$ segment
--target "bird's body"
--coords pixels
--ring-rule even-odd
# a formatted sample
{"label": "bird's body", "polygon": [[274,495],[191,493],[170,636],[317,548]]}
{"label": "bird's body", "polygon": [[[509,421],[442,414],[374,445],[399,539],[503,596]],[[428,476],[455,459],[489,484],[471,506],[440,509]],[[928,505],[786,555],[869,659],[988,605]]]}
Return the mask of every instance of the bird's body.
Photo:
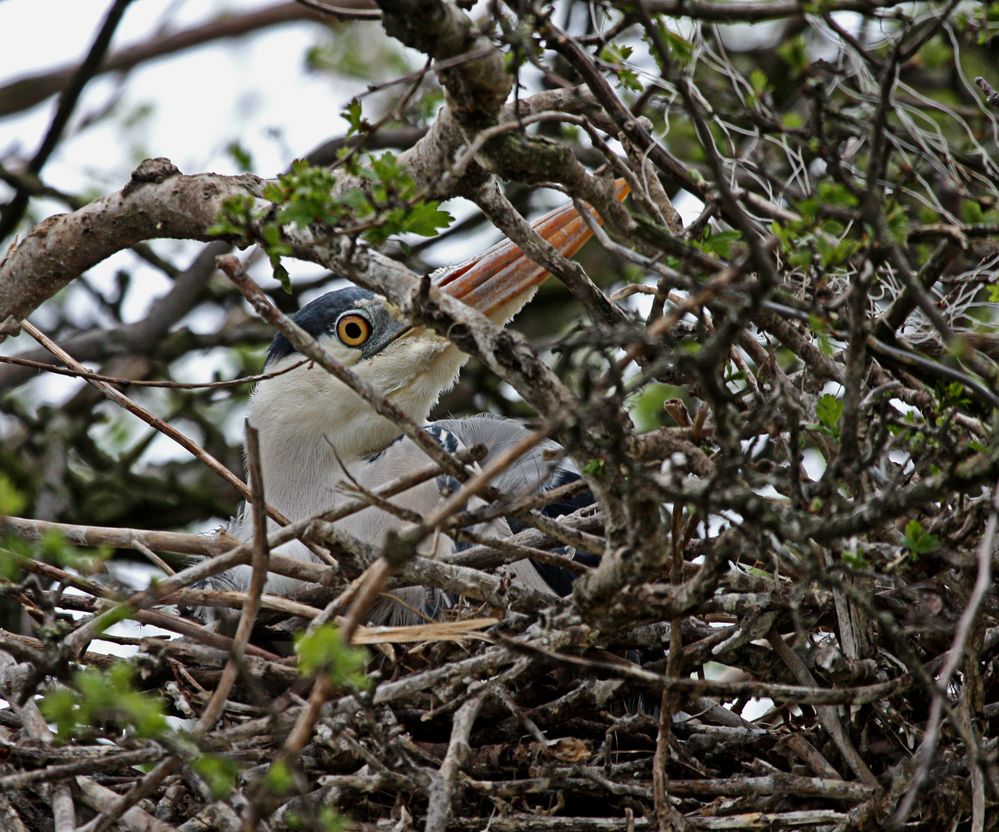
{"label": "bird's body", "polygon": [[[342,501],[357,498],[344,486],[353,482],[369,491],[429,464],[426,454],[391,421],[375,413],[363,398],[317,365],[305,364],[260,382],[251,396],[248,419],[258,432],[265,500],[294,522],[328,511]],[[402,322],[385,299],[357,287],[328,293],[302,308],[293,319],[357,374],[418,423],[425,423],[441,394],[453,385],[467,356],[434,332]],[[508,242],[437,278],[441,290],[461,299],[496,322],[507,323],[529,300],[546,274]],[[510,420],[483,416],[434,422],[425,429],[449,452],[484,444],[490,457],[522,438],[527,429]],[[535,447],[495,477],[492,484],[504,494],[516,496],[555,486],[579,475],[569,461],[546,462],[546,451],[558,450],[552,442]],[[338,521],[338,528],[377,549],[389,531],[401,528],[409,521],[374,505]],[[543,218],[536,227],[554,244],[570,255],[589,237],[589,229],[570,205]],[[395,504],[423,518],[431,513],[451,488],[444,477],[432,478],[392,499]],[[283,335],[275,337],[264,370],[280,372],[301,359]],[[552,593],[552,574],[547,582],[528,560],[508,566],[516,582]],[[433,611],[443,599],[443,594],[418,588],[406,596],[407,606]],[[442,556],[456,547],[446,534],[428,535],[419,550],[425,555]],[[240,589],[249,584],[250,568],[244,566],[227,573],[223,583]],[[265,591],[284,595],[298,582],[271,574]],[[251,538],[251,525],[245,513],[233,522],[231,531],[241,539]],[[507,522],[497,519],[477,532],[499,537],[511,534]],[[301,559],[312,557],[307,547],[295,540],[278,551]],[[401,607],[385,611],[379,618],[395,623],[409,616],[398,614]]]}
{"label": "bird's body", "polygon": [[[405,436],[396,436],[380,451],[353,459],[327,455],[328,448],[316,453],[312,464],[303,464],[316,475],[306,496],[288,488],[285,482],[264,480],[268,502],[294,521],[306,519],[358,498],[352,481],[363,482],[365,489],[375,490],[404,473],[431,465],[424,451]],[[485,415],[462,419],[430,422],[425,428],[450,454],[479,444],[487,447],[489,455],[484,462],[524,436],[528,430],[516,421]],[[523,455],[518,465],[501,472],[491,483],[505,495],[519,496],[559,485],[579,477],[570,461],[548,462],[542,457],[559,446],[547,442]],[[400,530],[408,521],[373,505],[339,520],[335,525],[347,534],[378,549],[389,530]],[[381,604],[374,617],[378,623],[397,624],[413,623],[422,616],[432,617],[452,600],[443,593],[421,590],[403,594],[404,604]],[[450,477],[443,475],[432,478],[392,498],[392,505],[421,517],[428,516],[457,485]],[[507,570],[518,584],[544,593],[565,593],[566,577],[548,570],[548,579],[527,560],[511,564]],[[420,547],[421,554],[442,558],[460,547],[445,533],[430,536]],[[293,579],[272,573],[266,585],[266,592],[285,596],[300,583]],[[483,536],[507,537],[512,531],[502,518],[473,528]],[[241,566],[227,572],[226,585],[242,589],[249,583],[250,567]],[[252,536],[250,516],[246,511],[234,520],[230,532],[246,540]],[[305,560],[312,556],[302,543],[294,540],[277,550],[281,554]],[[273,484],[277,493],[267,490]]]}

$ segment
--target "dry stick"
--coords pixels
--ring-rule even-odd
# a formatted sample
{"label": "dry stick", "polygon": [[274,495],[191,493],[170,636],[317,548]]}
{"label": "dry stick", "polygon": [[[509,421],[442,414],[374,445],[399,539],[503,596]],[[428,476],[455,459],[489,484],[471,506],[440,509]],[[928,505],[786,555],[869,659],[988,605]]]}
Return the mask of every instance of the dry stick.
{"label": "dry stick", "polygon": [[5,828],[12,832],[28,832],[28,829],[24,825],[19,816],[6,798],[0,795],[0,821],[3,821]]}
{"label": "dry stick", "polygon": [[[40,711],[35,698],[29,697],[22,704],[18,704],[22,692],[19,685],[15,682],[16,687],[8,696],[9,705],[20,718],[23,726],[30,737],[44,745],[51,745],[53,738],[47,724]],[[55,832],[72,832],[75,826],[75,809],[71,790],[66,782],[53,785],[51,795]],[[4,651],[0,651],[0,672],[7,666],[14,666],[15,662],[12,656]]]}
{"label": "dry stick", "polygon": [[0,518],[0,528],[11,531],[28,540],[38,540],[48,531],[56,531],[66,542],[79,546],[95,547],[106,546],[125,549],[136,548],[137,543],[152,549],[183,554],[211,556],[226,553],[239,544],[238,540],[222,530],[210,536],[202,534],[192,534],[111,527],[92,526],[52,522],[18,517],[7,516]]}
{"label": "dry stick", "polygon": [[[820,722],[832,739],[847,763],[857,776],[867,784],[875,787],[879,786],[878,780],[857,751],[844,728],[838,711],[835,706],[819,705],[816,709]],[[802,660],[786,643],[778,632],[772,630],[767,637],[774,650],[798,681],[803,685],[816,686],[816,681]]]}
{"label": "dry stick", "polygon": [[[218,542],[192,535],[134,530],[118,530],[101,527],[73,526],[5,517],[0,523],[15,528],[20,534],[36,539],[49,528],[65,529],[70,540],[83,545],[129,545],[133,537],[144,536],[148,543],[187,552],[196,551],[201,542],[217,552]],[[145,607],[164,602],[185,586],[245,562],[251,547],[241,544],[216,557],[195,565],[130,597],[123,602],[136,611],[133,617],[146,623],[161,623],[148,620],[160,614],[141,611]],[[318,518],[332,522],[362,510],[368,505],[362,500],[340,506],[329,512],[294,523],[277,530],[268,540],[268,548],[273,548],[305,534]],[[270,559],[270,570],[305,581],[321,582],[329,571],[324,567],[290,558],[274,555]],[[440,470],[436,465],[389,482],[377,489],[376,494],[387,495],[400,493],[438,474]],[[227,637],[212,633],[189,622],[183,622],[190,631],[186,633],[215,646],[228,649],[231,642]],[[98,597],[110,598],[110,592],[57,569],[56,580],[64,580]],[[101,617],[96,617],[83,626],[91,628],[77,636],[78,629],[69,638],[89,639],[101,626]],[[457,454],[459,461],[474,461],[477,455],[474,449]],[[250,644],[247,649],[265,658],[276,658],[271,654]],[[53,567],[32,562],[35,568],[50,571]],[[178,623],[167,628],[176,629],[182,624]]]}
{"label": "dry stick", "polygon": [[[99,634],[101,623],[110,616],[116,619],[120,606],[129,607],[130,601],[119,602],[108,588],[68,572],[58,567],[35,560],[18,560],[18,565],[23,569],[51,580],[71,586],[113,605],[108,611],[92,618],[79,629],[88,628],[82,637],[88,641]],[[189,620],[157,610],[133,609],[129,613],[129,617],[141,623],[157,626],[198,640],[211,646],[226,650],[230,649],[232,640],[226,636],[215,633]],[[276,660],[281,658],[252,644],[246,649],[263,659]],[[62,642],[64,651],[75,650],[75,646],[70,641],[81,630],[76,630]]]}
{"label": "dry stick", "polygon": [[999,93],[988,83],[984,77],[980,76],[976,76],[974,81],[985,94],[987,103],[989,107],[999,110]]}
{"label": "dry stick", "polygon": [[[453,532],[457,539],[479,545],[490,550],[490,563],[483,566],[490,566],[501,565],[523,559],[532,559],[542,563],[558,566],[576,574],[587,574],[592,568],[572,559],[565,554],[510,542],[507,538],[495,538],[473,532],[463,527]],[[483,564],[473,563],[457,563],[450,561],[454,565],[462,565],[474,568],[482,568]],[[450,562],[442,557],[441,562]],[[464,555],[468,550],[458,553]]]}
{"label": "dry stick", "polygon": [[397,569],[397,558],[411,559],[419,543],[440,526],[452,515],[460,511],[468,501],[488,488],[492,479],[548,436],[550,428],[545,428],[531,433],[517,441],[495,457],[460,488],[444,500],[421,522],[413,525],[399,533],[395,538],[399,550],[388,557],[386,553],[391,543],[387,542],[382,556],[366,570],[365,578],[349,611],[342,632],[345,643],[350,643],[351,634]]}
{"label": "dry stick", "polygon": [[473,726],[486,694],[483,692],[467,700],[454,715],[451,734],[447,751],[438,772],[433,778],[429,790],[425,832],[445,832],[453,812],[453,796],[457,786],[456,781],[462,765],[470,752],[469,739]]}
{"label": "dry stick", "polygon": [[576,655],[560,653],[541,647],[534,641],[512,638],[496,632],[493,637],[498,643],[518,652],[535,655],[552,662],[582,668],[588,671],[627,680],[659,693],[674,690],[693,695],[719,697],[727,700],[743,698],[768,698],[781,702],[815,705],[857,705],[870,703],[898,693],[912,683],[912,678],[907,675],[891,681],[853,687],[824,688],[750,681],[746,682],[723,682],[682,677],[673,679],[635,667],[591,659]]}
{"label": "dry stick", "polygon": [[[77,832],[104,832],[111,827],[100,821],[102,817],[113,817],[110,823],[119,823],[131,832],[177,832],[176,827],[159,820],[148,813],[134,806],[136,802],[152,792],[172,770],[165,771],[134,800],[126,804],[127,799],[144,784],[153,780],[156,774],[175,761],[171,759],[160,764],[123,798],[111,790],[86,777],[77,777],[75,782],[85,802],[94,809],[102,810],[102,814],[77,830]],[[114,807],[123,806],[122,812],[107,808],[109,803]]]}
{"label": "dry stick", "polygon": [[976,701],[984,687],[981,676],[982,665],[981,654],[982,639],[977,638],[978,632],[976,627],[974,643],[968,646],[964,664],[965,677],[962,685],[959,706],[956,710],[955,718],[960,724],[959,732],[967,750],[967,757],[970,763],[971,795],[972,814],[970,832],[984,832],[985,827],[986,795],[986,767],[991,768],[989,782],[993,787],[997,784],[995,764],[985,759],[976,734],[975,715],[979,712]]}
{"label": "dry stick", "polygon": [[561,518],[555,519],[535,511],[523,513],[517,515],[526,525],[530,525],[550,538],[563,544],[574,548],[597,553],[604,551],[606,541],[602,537],[568,527],[561,522]]}
{"label": "dry stick", "polygon": [[[209,629],[199,624],[177,615],[168,614],[158,610],[146,610],[135,614],[134,618],[141,623],[149,624],[173,631],[197,640],[205,644],[227,651],[232,650],[232,639]],[[246,647],[246,652],[263,659],[271,661],[280,661],[282,657],[255,645],[249,643]]]}
{"label": "dry stick", "polygon": [[[544,545],[559,538],[553,538],[544,531],[536,529],[524,529],[516,534],[502,540],[491,539],[466,550],[442,555],[440,561],[447,563],[481,569],[494,564],[495,556],[494,552],[510,552],[519,547],[532,547]],[[591,507],[584,507],[569,515],[563,515],[557,519],[559,524],[568,525],[570,530],[578,532],[583,527],[591,528],[600,524],[602,518],[597,514],[590,514]],[[604,543],[602,538],[598,538],[600,545],[594,551],[603,551]],[[549,551],[548,558],[553,555]]]}
{"label": "dry stick", "polygon": [[[112,39],[131,0],[115,0],[107,12],[85,58],[75,69],[60,93],[56,107],[40,146],[26,165],[26,173],[37,176],[57,147],[88,83],[98,71],[107,54]],[[5,204],[0,212],[0,240],[4,239],[17,228],[29,204],[30,194],[18,189],[11,200]]]}
{"label": "dry stick", "polygon": [[496,697],[538,743],[547,743],[548,739],[537,725],[525,711],[513,699],[504,685],[494,685],[492,691]]}
{"label": "dry stick", "polygon": [[[655,814],[661,832],[683,832],[687,827],[682,815],[669,802],[668,756],[673,715],[679,704],[679,697],[676,692],[664,691],[662,695],[656,744],[653,760],[653,789]],[[681,501],[674,505],[673,512],[670,583],[678,588],[683,582],[683,552],[686,539],[683,518],[685,506]],[[670,641],[667,662],[667,676],[671,679],[679,678],[682,670],[680,663],[683,647],[681,617],[672,617],[670,624]],[[690,521],[690,533],[696,526],[696,515]]]}
{"label": "dry stick", "polygon": [[462,510],[467,502],[488,488],[490,480],[548,436],[548,429],[542,429],[527,435],[497,455],[484,467],[449,497],[445,499],[421,522],[413,525],[399,533],[396,539],[401,553],[394,553],[390,559],[385,553],[366,570],[357,595],[347,614],[342,633],[345,643],[349,644],[351,635],[377,597],[381,594],[389,580],[395,573],[397,566],[394,562],[400,556],[407,560],[411,558],[420,542],[437,529],[452,515]]}
{"label": "dry stick", "polygon": [[156,747],[147,747],[136,750],[105,754],[99,757],[88,756],[77,761],[48,765],[39,769],[0,776],[0,792],[26,788],[37,783],[59,780],[80,774],[89,774],[99,771],[119,769],[130,766],[152,762],[163,757],[165,751]]}
{"label": "dry stick", "polygon": [[585,480],[580,478],[550,489],[524,495],[514,500],[506,499],[497,501],[494,505],[474,510],[474,515],[476,522],[484,522],[520,512],[529,512],[543,508],[553,502],[574,496],[590,487]]}
{"label": "dry stick", "polygon": [[[364,585],[367,571],[352,581],[337,597],[333,599],[309,625],[307,632],[312,633],[319,627],[329,622],[343,606],[351,602],[360,588]],[[371,496],[378,497],[391,496],[421,483],[440,472],[440,468],[434,466],[419,472],[398,478],[370,492]],[[474,448],[459,451],[455,456],[462,464],[477,461],[483,457],[484,449],[478,446]],[[322,520],[332,522],[345,516],[339,513],[344,507],[322,516]],[[353,512],[368,506],[367,501],[361,500],[349,505]]]}
{"label": "dry stick", "polygon": [[[535,263],[555,275],[587,310],[595,321],[600,321],[608,325],[624,325],[629,321],[621,309],[610,302],[601,289],[594,284],[577,261],[570,260],[537,232],[509,202],[495,178],[491,178],[478,189],[472,198],[489,219]],[[574,200],[575,209],[585,214],[591,210],[581,204],[579,200]]]}
{"label": "dry stick", "polygon": [[224,389],[271,379],[288,373],[307,363],[309,359],[304,359],[289,366],[274,371],[252,375],[226,381],[210,382],[182,382],[146,379],[134,379],[123,377],[110,376],[86,370],[59,367],[43,362],[16,356],[0,356],[0,363],[4,363],[33,368],[45,372],[77,378],[90,382],[98,381],[124,388],[131,387],[144,387],[191,390]]}
{"label": "dry stick", "polygon": [[[143,623],[156,623],[171,629],[185,629],[185,633],[214,646],[229,649],[231,642],[227,637],[212,633],[190,622],[177,621],[168,625],[157,619],[162,613],[142,612],[143,608],[164,601],[189,584],[245,562],[245,555],[251,550],[247,544],[242,544],[219,556],[188,568],[134,595],[123,602],[135,611],[132,616]],[[305,534],[317,518],[332,522],[366,508],[366,502],[357,501],[337,508],[332,511],[288,525],[274,533],[268,540],[268,547],[273,548]],[[325,567],[273,554],[270,559],[270,569],[281,574],[307,581],[322,582],[328,571]],[[44,564],[30,562],[30,568],[45,573],[57,580],[65,581],[98,597],[111,598],[106,589]],[[441,469],[433,466],[386,483],[375,493],[387,495],[399,493],[437,475]],[[87,545],[100,545],[103,532],[108,534],[107,542],[122,541],[118,530],[95,527],[73,527],[78,541]],[[30,532],[36,536],[48,528],[65,525],[18,519],[17,529]],[[84,625],[88,630],[78,635],[83,628],[74,632],[69,638],[90,639],[99,629],[103,621],[99,616]],[[158,535],[169,535],[170,545],[194,544],[198,536],[167,533],[152,533]],[[458,452],[459,462],[474,461],[477,455],[473,450]],[[249,644],[247,650],[268,659],[275,659],[273,655]],[[126,530],[126,539],[143,533],[136,530]]]}
{"label": "dry stick", "polygon": [[166,576],[171,576],[176,574],[176,570],[172,567],[151,549],[140,541],[133,541],[132,545],[134,549],[144,555],[151,563],[162,571]]}
{"label": "dry stick", "polygon": [[[520,813],[499,816],[454,818],[449,828],[454,832],[479,832],[484,829],[493,832],[652,832],[655,828],[646,817],[567,817]],[[766,812],[756,811],[729,815],[689,817],[689,826],[695,830],[746,830],[777,829],[782,830],[845,829],[851,815],[840,811],[819,809],[787,812]],[[393,827],[379,824],[359,827],[366,832],[382,832]]]}
{"label": "dry stick", "polygon": [[[108,591],[96,592],[86,590],[113,603],[108,609],[92,617],[62,640],[62,648],[65,653],[79,655],[93,639],[99,637],[104,628],[120,620],[122,608],[128,611],[128,617],[142,623],[158,626],[193,638],[221,649],[230,649],[232,641],[229,637],[211,631],[192,621],[156,610],[138,609],[132,607],[129,601],[119,602]],[[276,661],[279,657],[261,648],[251,645],[247,649],[260,657]],[[31,571],[44,572],[46,565],[35,562],[29,562],[22,565]],[[72,584],[78,585],[80,581],[63,572]]]}
{"label": "dry stick", "polygon": [[549,424],[523,437],[495,456],[459,489],[444,500],[416,527],[403,533],[418,541],[443,524],[447,518],[461,510],[465,504],[488,488],[491,480],[528,452],[546,439],[553,429]]}
{"label": "dry stick", "polygon": [[[240,542],[222,529],[211,536],[136,529],[68,524],[7,516],[0,518],[0,529],[6,528],[29,540],[38,540],[48,531],[56,531],[69,542],[79,546],[111,546],[117,548],[134,548],[137,542],[150,548],[179,553],[224,557],[223,565],[215,570],[207,560],[176,575],[177,580],[170,584],[171,594],[186,583],[192,583],[244,562],[238,555],[251,553],[251,546]],[[339,505],[331,510],[285,526],[272,533],[267,542],[270,550],[305,534],[314,521],[334,522],[367,508],[367,503],[361,500]],[[390,481],[372,492],[377,496],[395,496],[438,475],[442,469],[432,465]],[[324,568],[315,564],[273,555],[271,570],[301,579],[319,581]],[[476,462],[483,455],[474,448],[460,451],[456,455],[461,463]],[[288,574],[287,566],[295,566],[295,572],[304,574]],[[198,574],[187,574],[196,570]]]}
{"label": "dry stick", "polygon": [[[299,20],[316,20],[318,16],[294,2],[283,2],[251,10],[244,14],[233,12],[222,12],[216,17],[183,29],[165,29],[157,27],[148,40],[116,49],[105,56],[95,73],[95,77],[107,73],[126,73],[144,63],[192,49],[198,46],[250,34],[258,30]],[[0,116],[12,115],[35,106],[64,90],[77,67],[75,63],[47,67],[4,84],[0,89]]]}
{"label": "dry stick", "polygon": [[247,464],[252,495],[253,541],[252,573],[246,601],[243,606],[233,641],[232,651],[211,699],[199,719],[195,732],[199,735],[212,728],[224,709],[226,701],[242,665],[247,645],[261,606],[261,597],[268,573],[269,550],[267,543],[266,506],[257,430],[245,421]]}
{"label": "dry stick", "polygon": [[[999,523],[999,482],[993,492],[992,504],[986,528],[977,552],[978,574],[971,594],[958,622],[946,662],[939,675],[922,744],[919,750],[919,766],[913,778],[912,783],[892,818],[892,825],[897,828],[903,826],[914,805],[918,793],[928,777],[938,740],[947,688],[961,661],[965,647],[984,599],[988,593],[991,583],[991,567]],[[969,759],[969,764],[980,766],[977,760]],[[969,754],[974,750],[969,748]]]}
{"label": "dry stick", "polygon": [[[771,775],[672,781],[672,790],[678,795],[703,798],[736,797],[756,797],[778,795],[782,797],[818,797],[848,801],[868,799],[876,794],[873,788],[854,782],[847,782],[835,777],[830,778],[808,777],[777,772]],[[625,793],[620,783],[614,784],[603,776],[604,772],[594,767],[579,766],[571,769],[548,770],[536,778],[478,781],[470,778],[465,781],[474,790],[491,796],[514,797],[537,791],[537,785],[543,790],[551,787],[572,789],[588,783],[611,784],[611,793]],[[638,781],[630,793],[646,798],[648,790],[644,782]],[[548,742],[543,736],[540,742]]]}
{"label": "dry stick", "polygon": [[[169,596],[168,602],[180,604],[190,607],[224,607],[239,610],[245,605],[248,596],[246,592],[231,590],[180,590]],[[282,596],[261,594],[261,609],[309,619],[313,619],[320,613],[319,609]],[[59,609],[86,611],[93,611],[99,603],[92,599],[74,595],[63,595],[57,605]],[[228,645],[219,645],[228,651]]]}
{"label": "dry stick", "polygon": [[[735,279],[745,272],[744,268],[729,266],[723,268],[702,288],[694,295],[678,299],[670,313],[662,316],[648,325],[644,334],[647,339],[659,338],[670,330],[687,314],[696,312],[708,304]],[[578,200],[573,200],[577,211],[602,246],[609,251],[615,252],[634,262],[650,267],[654,265],[647,259],[614,242],[607,233],[582,207]],[[627,349],[622,357],[617,360],[614,373],[609,373],[597,382],[597,389],[607,389],[613,384],[612,379],[638,357],[644,347],[640,344]]]}
{"label": "dry stick", "polygon": [[355,579],[341,592],[327,604],[320,614],[310,621],[305,633],[312,635],[319,627],[331,622],[341,609],[351,602],[362,583],[364,573]]}

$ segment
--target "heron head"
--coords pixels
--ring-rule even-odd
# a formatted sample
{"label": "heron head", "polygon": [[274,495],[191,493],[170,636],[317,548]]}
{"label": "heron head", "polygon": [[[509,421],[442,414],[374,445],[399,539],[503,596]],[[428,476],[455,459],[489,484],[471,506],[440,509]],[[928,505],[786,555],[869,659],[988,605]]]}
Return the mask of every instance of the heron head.
{"label": "heron head", "polygon": [[[364,289],[352,287],[328,293],[303,307],[293,318],[339,360],[419,422],[425,420],[441,394],[453,385],[467,356],[432,330],[405,323],[387,300]],[[320,367],[307,364],[259,383],[250,399],[250,421],[261,433],[261,441],[267,445],[267,435],[282,435],[286,444],[318,437],[334,445],[341,457],[357,457],[380,449],[400,432],[392,423],[374,413],[362,398]],[[503,325],[527,303],[548,274],[512,243],[506,240],[478,256],[437,276],[434,281],[442,291],[459,299]],[[566,256],[572,256],[592,234],[588,225],[569,203],[536,221],[534,229]],[[280,333],[272,344],[264,369],[277,372],[302,358]]]}

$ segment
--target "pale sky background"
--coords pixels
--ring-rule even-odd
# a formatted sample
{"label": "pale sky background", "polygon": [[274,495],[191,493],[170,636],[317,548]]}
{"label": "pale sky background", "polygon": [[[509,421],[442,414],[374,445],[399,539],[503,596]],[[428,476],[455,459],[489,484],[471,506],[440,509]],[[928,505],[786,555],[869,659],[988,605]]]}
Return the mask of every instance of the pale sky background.
{"label": "pale sky background", "polygon": [[[184,172],[239,173],[225,147],[236,136],[252,152],[255,172],[265,176],[277,175],[295,158],[345,129],[338,112],[365,84],[348,80],[334,84],[329,77],[303,72],[305,52],[319,37],[315,24],[303,23],[278,26],[248,37],[183,51],[132,70],[122,88],[113,76],[96,77],[86,88],[70,130],[122,94],[115,112],[138,115],[149,108],[149,115],[125,132],[118,117],[103,120],[67,139],[43,170],[47,183],[76,193],[87,187],[104,194],[122,187],[137,162],[149,156],[167,156]],[[5,0],[0,3],[0,78],[6,79],[83,58],[109,4],[95,0]],[[111,49],[146,41],[160,28],[165,9],[172,8],[171,28],[182,28],[213,17],[224,10],[243,11],[259,7],[259,3],[164,3],[153,0],[136,0],[126,11]],[[28,159],[41,141],[56,104],[53,98],[25,113],[0,120],[0,150],[15,148]],[[189,252],[188,256],[174,256],[183,264],[199,247],[169,241],[154,244],[164,253]],[[132,298],[125,308],[128,319],[142,315],[148,302],[142,298]],[[149,292],[166,289],[166,279],[149,269]],[[117,264],[110,262],[93,273],[112,272]]]}

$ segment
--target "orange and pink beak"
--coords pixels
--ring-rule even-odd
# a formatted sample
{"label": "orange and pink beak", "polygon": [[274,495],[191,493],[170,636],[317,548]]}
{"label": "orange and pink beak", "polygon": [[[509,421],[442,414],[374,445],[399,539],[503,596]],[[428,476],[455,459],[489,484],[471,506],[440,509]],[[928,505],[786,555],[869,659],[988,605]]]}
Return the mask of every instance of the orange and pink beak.
{"label": "orange and pink beak", "polygon": [[[454,267],[443,273],[435,282],[440,289],[488,316],[510,317],[529,299],[530,293],[546,279],[549,273],[531,259],[513,242],[505,240],[472,259]],[[572,257],[592,235],[592,231],[570,201],[533,222],[531,227],[542,237],[566,257]],[[616,199],[624,200],[630,190],[623,178],[616,181]],[[589,208],[592,217],[599,223],[601,219],[594,209]]]}

